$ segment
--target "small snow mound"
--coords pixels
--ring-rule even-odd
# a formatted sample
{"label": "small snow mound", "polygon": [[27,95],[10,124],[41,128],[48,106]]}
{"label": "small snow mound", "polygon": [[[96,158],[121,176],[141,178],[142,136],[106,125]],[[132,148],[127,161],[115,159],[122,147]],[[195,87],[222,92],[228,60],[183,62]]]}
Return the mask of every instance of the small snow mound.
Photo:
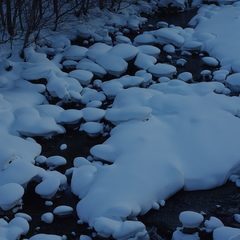
{"label": "small snow mound", "polygon": [[80,83],[80,84],[85,86],[89,84],[91,81],[93,77],[93,73],[89,71],[85,70],[74,70],[69,73],[70,78],[71,77],[77,79]]}
{"label": "small snow mound", "polygon": [[46,223],[51,224],[52,223],[54,219],[54,215],[50,212],[48,212],[44,214],[41,216],[41,221],[45,222]]}
{"label": "small snow mound", "polygon": [[152,66],[147,69],[153,76],[157,77],[161,77],[163,76],[167,77],[172,78],[172,77],[176,72],[176,67],[173,66],[168,64],[162,63],[157,63],[157,64]]}
{"label": "small snow mound", "polygon": [[53,178],[49,178],[43,181],[36,186],[35,191],[38,194],[43,198],[47,199],[51,199],[56,193],[59,189],[60,184],[60,180],[57,178],[51,177]]}
{"label": "small snow mound", "polygon": [[105,110],[96,108],[88,107],[83,109],[82,108],[83,118],[86,122],[98,122],[103,118],[105,114]]}
{"label": "small snow mound", "polygon": [[105,52],[107,53],[102,54],[96,58],[96,62],[101,66],[110,74],[118,77],[122,75],[127,70],[128,64],[123,58],[117,55],[115,55],[109,52]]}
{"label": "small snow mound", "polygon": [[147,33],[142,33],[144,34],[141,34],[135,37],[134,40],[133,44],[136,46],[147,45],[155,45],[157,42],[157,40],[155,36],[151,34]]}
{"label": "small snow mound", "polygon": [[72,60],[78,61],[82,59],[86,56],[86,51],[87,53],[88,49],[84,47],[75,45],[71,45],[63,54],[63,59]]}
{"label": "small snow mound", "polygon": [[183,225],[183,227],[188,228],[195,228],[199,227],[200,224],[204,219],[202,215],[196,212],[190,211],[185,211],[180,213],[179,218],[180,221]]}
{"label": "small snow mound", "polygon": [[103,125],[101,123],[95,122],[88,122],[83,125],[83,130],[91,137],[95,137],[99,135],[102,131],[103,129]]}
{"label": "small snow mound", "polygon": [[207,233],[208,232],[211,232],[215,230],[216,228],[223,227],[224,225],[221,220],[215,217],[211,216],[209,220],[205,220],[204,224],[206,228]]}
{"label": "small snow mound", "polygon": [[211,66],[215,67],[219,65],[219,64],[218,60],[212,57],[203,57],[202,59],[204,63],[210,66]]}
{"label": "small snow mound", "polygon": [[0,208],[5,211],[6,211],[12,208],[21,202],[21,199],[24,193],[24,190],[22,186],[16,183],[7,183],[9,184],[2,185],[0,188],[0,197],[1,195],[0,204]]}
{"label": "small snow mound", "polygon": [[73,211],[73,208],[69,206],[62,205],[57,207],[53,210],[54,215],[55,215],[59,217],[65,217],[71,215],[72,215]]}
{"label": "small snow mound", "polygon": [[164,44],[168,44],[170,43],[177,47],[181,47],[184,43],[185,40],[184,39],[177,31],[176,29],[170,28],[162,28],[155,31],[154,34],[157,38],[158,43],[164,45]]}

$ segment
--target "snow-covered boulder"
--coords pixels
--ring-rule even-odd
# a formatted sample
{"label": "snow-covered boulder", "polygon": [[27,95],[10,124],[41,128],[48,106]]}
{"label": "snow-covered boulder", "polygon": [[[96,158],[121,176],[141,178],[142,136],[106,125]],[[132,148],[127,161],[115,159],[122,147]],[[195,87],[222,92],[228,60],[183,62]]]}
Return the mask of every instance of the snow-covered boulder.
{"label": "snow-covered boulder", "polygon": [[184,43],[185,39],[180,35],[176,29],[172,28],[162,28],[155,31],[154,32],[155,37],[156,35],[157,41],[158,43],[164,45],[164,44],[168,44],[170,43],[177,47],[181,47]]}

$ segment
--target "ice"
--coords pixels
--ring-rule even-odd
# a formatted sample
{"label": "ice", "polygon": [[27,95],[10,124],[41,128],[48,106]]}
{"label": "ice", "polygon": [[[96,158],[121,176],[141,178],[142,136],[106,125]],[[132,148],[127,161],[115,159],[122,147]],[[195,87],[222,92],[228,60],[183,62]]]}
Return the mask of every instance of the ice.
{"label": "ice", "polygon": [[91,81],[93,77],[93,73],[87,70],[74,70],[69,73],[70,78],[71,77],[77,79],[80,83],[80,84],[85,86],[88,85]]}
{"label": "ice", "polygon": [[21,203],[21,199],[24,193],[24,190],[22,186],[16,183],[8,183],[1,186],[0,187],[0,197],[1,195],[0,204],[0,208],[5,211],[6,211],[12,208],[16,205],[20,203]]}
{"label": "ice", "polygon": [[190,211],[185,211],[180,213],[179,218],[180,221],[183,225],[183,227],[188,228],[198,228],[201,223],[202,223],[204,219],[202,215],[202,214],[196,212]]}
{"label": "ice", "polygon": [[172,28],[162,28],[155,31],[154,32],[155,37],[156,35],[157,41],[158,43],[164,45],[164,44],[168,44],[170,43],[177,47],[181,47],[184,43],[185,39],[180,35],[176,29]]}
{"label": "ice", "polygon": [[54,215],[50,212],[46,212],[48,213],[44,213],[41,217],[41,221],[42,221],[46,223],[51,224],[52,223],[54,219]]}
{"label": "ice", "polygon": [[147,45],[154,45],[158,42],[157,41],[156,37],[152,34],[146,33],[142,33],[144,34],[141,34],[135,37],[134,40],[133,44],[136,46]]}
{"label": "ice", "polygon": [[82,59],[86,56],[86,51],[87,53],[88,49],[84,47],[75,45],[70,45],[72,46],[69,46],[67,50],[63,53],[63,59],[72,60],[78,61]]}
{"label": "ice", "polygon": [[160,77],[164,76],[167,77],[172,78],[173,76],[176,72],[176,67],[173,66],[173,65],[162,63],[158,63],[154,65],[149,67],[147,70],[154,76],[156,77]]}

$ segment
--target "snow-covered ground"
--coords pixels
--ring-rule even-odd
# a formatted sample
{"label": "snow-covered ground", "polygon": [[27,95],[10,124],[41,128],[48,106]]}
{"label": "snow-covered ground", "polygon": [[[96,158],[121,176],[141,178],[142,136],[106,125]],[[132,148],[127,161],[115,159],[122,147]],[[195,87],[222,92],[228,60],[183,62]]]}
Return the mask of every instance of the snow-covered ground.
{"label": "snow-covered ground", "polygon": [[[8,59],[1,57],[0,74],[0,207],[4,211],[18,212],[22,203],[22,198],[29,182],[35,180],[38,184],[35,191],[50,204],[53,197],[60,189],[64,189],[70,175],[72,192],[80,198],[76,208],[80,221],[88,223],[100,236],[118,239],[148,239],[147,231],[143,223],[137,220],[137,215],[146,213],[151,209],[160,209],[171,195],[183,188],[188,191],[214,188],[223,184],[228,180],[234,181],[239,186],[240,176],[239,172],[240,156],[239,140],[240,130],[240,87],[239,34],[240,4],[236,2],[230,5],[203,5],[196,16],[190,21],[190,27],[184,28],[160,22],[157,28],[137,36],[133,41],[125,36],[116,26],[120,19],[125,21],[126,28],[138,29],[147,19],[128,14],[112,17],[102,32],[92,34],[92,47],[71,45],[68,37],[61,35],[60,37],[52,36],[47,39],[50,45],[32,46],[25,49],[25,62],[15,54]],[[88,136],[107,135],[109,130],[105,124],[110,121],[115,127],[110,131],[110,136],[104,143],[91,148],[88,159],[78,156],[64,175],[54,169],[67,163],[67,159],[60,156],[45,157],[41,155],[41,147],[33,138],[37,136],[49,138],[66,132],[65,124],[76,124],[80,122],[79,130],[87,132]],[[18,215],[9,222],[0,218],[0,235],[2,240],[14,240],[29,231],[31,217],[23,213]],[[195,82],[190,72],[177,74],[178,65],[187,64],[183,55],[190,55],[198,51],[207,69],[201,73],[203,82]],[[240,230],[225,226],[217,219],[213,218],[205,222],[206,230],[213,231],[214,240],[239,239]],[[184,228],[196,228],[203,220],[201,214],[190,212],[184,212],[179,216]],[[52,213],[48,212],[42,216],[42,221],[50,224],[56,216],[70,215],[74,209],[68,206],[58,206]],[[177,64],[161,63],[157,60],[162,51],[166,51],[171,59],[171,54],[178,52],[182,54],[181,58],[175,59]],[[173,235],[173,240],[199,239],[197,233],[187,237],[179,228]],[[85,106],[82,110],[72,109],[65,110],[61,105],[67,102],[81,103]],[[58,235],[36,234],[30,240],[63,239]],[[130,59],[138,70],[133,76],[126,75]],[[103,104],[113,99],[113,104],[105,108],[101,108]],[[56,105],[50,104],[50,98],[55,98],[59,100]],[[116,37],[116,41],[107,33],[111,30]],[[38,79],[46,79],[46,84],[37,83]],[[112,78],[108,81],[102,81],[107,74]],[[63,72],[63,66],[69,69],[69,73]],[[68,145],[62,145],[60,149],[66,149]],[[86,235],[78,239],[90,239]],[[205,82],[206,76],[213,81]],[[45,162],[47,169],[40,167]],[[206,52],[211,56],[206,56],[201,52]],[[51,60],[46,56],[52,53]]]}

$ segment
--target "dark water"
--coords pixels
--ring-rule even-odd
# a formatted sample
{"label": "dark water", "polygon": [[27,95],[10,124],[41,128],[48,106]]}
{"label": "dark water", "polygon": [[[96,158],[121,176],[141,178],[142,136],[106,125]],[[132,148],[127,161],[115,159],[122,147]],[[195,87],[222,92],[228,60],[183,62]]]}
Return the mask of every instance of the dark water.
{"label": "dark water", "polygon": [[[178,216],[182,211],[191,210],[199,212],[202,211],[206,212],[206,217],[213,216],[219,217],[227,225],[240,225],[232,220],[233,211],[240,211],[238,204],[240,197],[240,192],[232,182],[213,190],[203,191],[187,192],[181,191],[166,201],[166,206],[157,211],[151,211],[144,216],[138,217],[148,228],[151,239],[161,239],[160,236],[170,240],[174,230],[181,225],[178,220]],[[54,208],[60,205],[67,205],[75,208],[79,199],[71,193],[70,185],[67,186],[65,191],[58,193],[53,202],[53,206],[45,206],[45,200],[35,193],[34,189],[37,183],[30,182],[23,199],[23,208],[21,211],[30,215],[33,219],[30,223],[30,230],[25,237],[28,238],[38,233],[55,234],[60,236],[65,235],[70,239],[78,239],[81,234],[92,236],[92,230],[88,228],[87,224],[80,225],[76,222],[79,220],[75,211],[71,217],[65,218],[55,218],[52,224],[48,224],[41,221],[41,215],[47,212],[52,212]],[[89,138],[85,132],[78,131],[80,123],[74,126],[68,126],[66,134],[57,136],[50,140],[38,138],[35,139],[42,145],[42,155],[48,157],[54,155],[60,155],[66,158],[68,162],[66,166],[55,169],[63,173],[74,165],[72,164],[74,157],[88,157],[90,148],[97,144],[103,143],[108,137]],[[160,12],[149,17],[148,23],[144,25],[140,32],[153,30],[148,24],[152,24],[154,28],[157,22],[164,21],[185,28],[190,20],[196,13],[197,9],[193,9],[180,13]],[[201,58],[197,53],[191,56],[181,56],[180,51],[172,55],[172,60],[167,59],[167,54],[162,51],[159,61],[175,64],[177,59],[182,58],[187,59],[187,64],[183,67],[178,67],[178,74],[187,70],[192,73],[196,82],[199,77],[200,71],[206,68],[202,63]],[[67,149],[62,151],[60,148],[61,144],[67,144]],[[204,235],[201,239],[211,239],[211,235]],[[137,34],[132,33],[128,36],[132,38]],[[216,209],[216,204],[221,205],[221,208]],[[76,107],[71,105],[66,108]],[[95,240],[99,237],[93,237]]]}

